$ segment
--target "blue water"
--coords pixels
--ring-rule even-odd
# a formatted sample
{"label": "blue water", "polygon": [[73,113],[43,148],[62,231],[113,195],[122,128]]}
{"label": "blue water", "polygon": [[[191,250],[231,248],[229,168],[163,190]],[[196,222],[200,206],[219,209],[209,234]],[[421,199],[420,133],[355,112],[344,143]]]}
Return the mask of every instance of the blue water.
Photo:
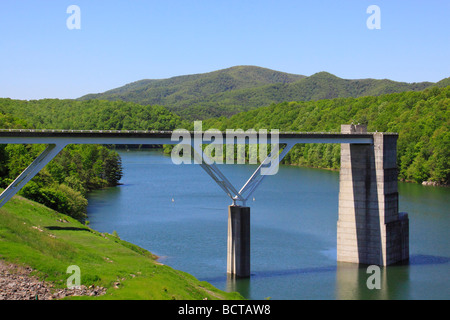
{"label": "blue water", "polygon": [[[174,165],[169,157],[156,150],[146,151],[120,151],[124,168],[123,185],[91,193],[89,197],[88,218],[91,227],[101,232],[117,232],[121,238],[145,248],[160,257],[161,262],[179,270],[187,272],[202,280],[208,281],[219,289],[239,292],[248,299],[367,299],[450,299],[450,241],[449,188],[427,187],[399,182],[399,201],[400,211],[408,212],[410,221],[410,262],[404,265],[381,268],[381,289],[368,290],[366,283],[368,276],[366,267],[336,262],[336,229],[338,206],[339,173],[330,171],[282,165],[276,175],[266,177],[254,194],[255,199],[246,204],[251,207],[251,275],[250,279],[230,280],[226,274],[227,230],[228,205],[232,202],[199,165]],[[238,190],[257,167],[253,165],[221,165],[221,169]]]}

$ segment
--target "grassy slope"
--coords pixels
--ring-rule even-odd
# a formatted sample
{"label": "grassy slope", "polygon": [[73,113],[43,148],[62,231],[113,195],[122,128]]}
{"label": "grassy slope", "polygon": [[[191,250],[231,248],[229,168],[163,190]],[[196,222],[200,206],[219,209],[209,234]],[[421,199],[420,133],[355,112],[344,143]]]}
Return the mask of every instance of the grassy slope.
{"label": "grassy slope", "polygon": [[[34,202],[16,196],[0,210],[0,259],[17,264],[29,266],[36,270],[36,275],[43,279],[54,283],[56,287],[65,288],[67,279],[71,275],[66,273],[67,267],[71,265],[79,265],[81,272],[81,284],[87,286],[94,285],[105,286],[108,290],[106,294],[95,299],[119,299],[123,300],[140,299],[152,299],[156,300],[175,299],[243,299],[239,294],[222,292],[208,283],[200,281],[188,274],[158,263],[150,252],[108,234],[102,234],[85,226],[73,219]],[[93,299],[92,297],[81,297],[85,299]],[[117,281],[121,283],[115,288]]]}

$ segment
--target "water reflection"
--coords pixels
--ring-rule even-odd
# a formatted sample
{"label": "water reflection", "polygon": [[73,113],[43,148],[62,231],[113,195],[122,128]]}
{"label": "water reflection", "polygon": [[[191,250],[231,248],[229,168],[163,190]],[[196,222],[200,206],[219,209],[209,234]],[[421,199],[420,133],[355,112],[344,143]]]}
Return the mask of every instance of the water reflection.
{"label": "water reflection", "polygon": [[417,255],[411,255],[409,261],[404,263],[411,265],[432,265],[449,263],[450,262],[450,258],[448,257],[437,256],[420,254],[415,254]]}
{"label": "water reflection", "polygon": [[231,275],[227,275],[225,291],[230,292],[238,292],[245,297],[249,297],[251,294],[250,285],[251,287],[251,278],[235,278],[237,277]]}
{"label": "water reflection", "polygon": [[409,299],[410,286],[410,273],[411,267],[423,265],[436,265],[450,263],[450,258],[438,256],[419,254],[421,255],[411,255],[409,261],[386,267],[380,267],[380,277],[381,289],[369,289],[366,282],[373,273],[368,271],[368,266],[354,264],[341,262],[337,262],[336,277],[336,295],[337,299],[345,300],[354,299],[362,300],[369,299],[403,299]]}
{"label": "water reflection", "polygon": [[409,276],[408,268],[405,266],[398,266],[380,267],[379,279],[380,289],[369,289],[367,283],[369,279],[374,273],[368,271],[368,266],[359,265],[350,263],[338,262],[336,274],[336,298],[340,300],[372,300],[405,299],[408,292],[407,288]]}
{"label": "water reflection", "polygon": [[369,265],[361,265],[343,262],[337,262],[337,266],[303,268],[283,270],[275,270],[252,272],[251,278],[237,278],[230,275],[205,279],[202,280],[214,283],[221,282],[226,282],[225,291],[230,292],[239,292],[245,297],[252,297],[252,284],[255,284],[255,280],[283,277],[289,278],[296,275],[331,274],[335,273],[336,277],[335,298],[341,300],[398,300],[415,299],[410,293],[412,289],[411,286],[410,272],[414,267],[427,265],[427,266],[447,264],[450,262],[450,257],[448,257],[419,254],[411,256],[409,261],[386,267],[380,267],[380,289],[370,289],[366,283],[373,283],[370,278],[374,273],[368,270]]}

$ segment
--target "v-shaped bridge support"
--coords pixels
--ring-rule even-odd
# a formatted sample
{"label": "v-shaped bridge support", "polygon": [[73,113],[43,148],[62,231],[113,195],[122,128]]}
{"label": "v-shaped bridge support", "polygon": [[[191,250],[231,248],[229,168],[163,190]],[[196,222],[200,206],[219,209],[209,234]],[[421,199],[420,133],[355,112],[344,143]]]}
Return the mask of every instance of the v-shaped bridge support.
{"label": "v-shaped bridge support", "polygon": [[[192,144],[192,148],[194,151],[194,159],[213,179],[224,191],[230,198],[232,202],[228,209],[228,229],[227,252],[227,273],[233,277],[250,277],[250,208],[245,206],[247,201],[267,175],[274,175],[278,170],[279,163],[296,143],[287,143],[280,153],[278,145],[271,145],[274,147],[270,153],[261,163],[251,176],[239,191],[238,191],[220,170],[217,166],[203,151],[200,145]],[[239,201],[242,205],[236,205]]]}
{"label": "v-shaped bridge support", "polygon": [[250,198],[256,189],[266,176],[275,174],[277,172],[279,164],[282,160],[295,144],[293,143],[287,143],[280,153],[278,147],[273,150],[269,154],[261,163],[239,191],[232,184],[220,170],[216,164],[204,153],[200,146],[192,145],[194,152],[194,159],[197,159],[197,163],[203,168],[224,191],[229,196],[232,201],[233,205],[237,205],[237,200],[244,206],[246,205],[246,201]]}

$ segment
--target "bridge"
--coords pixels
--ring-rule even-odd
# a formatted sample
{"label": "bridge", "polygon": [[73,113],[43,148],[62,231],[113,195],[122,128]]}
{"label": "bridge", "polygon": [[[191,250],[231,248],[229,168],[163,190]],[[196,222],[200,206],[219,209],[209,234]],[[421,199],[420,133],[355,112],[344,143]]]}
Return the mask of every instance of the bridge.
{"label": "bridge", "polygon": [[[339,205],[339,211],[337,225],[337,260],[346,262],[387,266],[409,258],[409,224],[407,214],[398,212],[396,152],[397,134],[387,133],[368,133],[366,127],[361,125],[341,125],[341,133],[315,133],[281,132],[272,133],[268,136],[256,132],[250,136],[248,132],[234,132],[232,138],[240,144],[279,144],[283,149],[274,148],[267,156],[239,191],[234,187],[209,156],[205,154],[201,145],[214,143],[212,139],[205,139],[205,132],[181,132],[173,131],[81,130],[52,130],[4,129],[0,130],[0,144],[46,144],[46,149],[0,194],[0,208],[10,199],[60,152],[67,144],[140,145],[187,144],[179,139],[182,134],[194,137],[188,144],[194,153],[196,161],[213,179],[233,202],[228,208],[228,230],[227,273],[233,276],[242,277],[250,277],[250,209],[245,203],[268,174],[264,174],[264,170],[276,167],[293,146],[300,143],[341,143],[341,159]],[[225,141],[225,133],[214,132],[216,144],[218,137]]]}

